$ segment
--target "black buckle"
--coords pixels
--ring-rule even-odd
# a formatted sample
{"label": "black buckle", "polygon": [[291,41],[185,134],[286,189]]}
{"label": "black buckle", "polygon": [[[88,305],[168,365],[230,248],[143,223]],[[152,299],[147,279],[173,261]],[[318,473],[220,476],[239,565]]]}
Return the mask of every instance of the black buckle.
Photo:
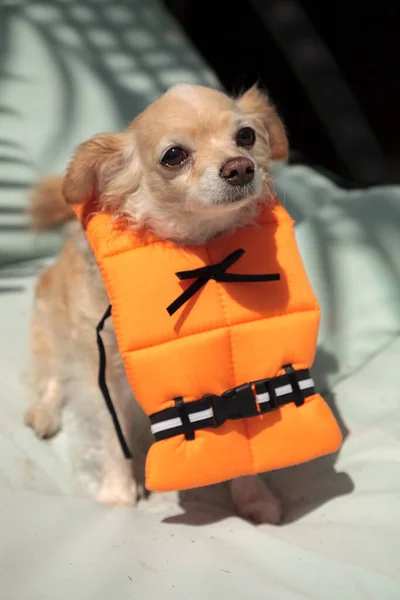
{"label": "black buckle", "polygon": [[213,409],[215,424],[216,428],[226,422],[226,420],[230,419],[234,420],[242,418],[248,418],[259,414],[253,391],[250,384],[245,384],[224,392],[221,396],[213,395],[207,396]]}

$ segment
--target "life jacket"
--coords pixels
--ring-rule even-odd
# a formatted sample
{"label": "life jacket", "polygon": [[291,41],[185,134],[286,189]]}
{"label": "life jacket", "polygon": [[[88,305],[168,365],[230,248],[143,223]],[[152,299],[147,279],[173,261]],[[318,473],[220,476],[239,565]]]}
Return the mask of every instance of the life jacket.
{"label": "life jacket", "polygon": [[278,469],[300,463],[337,451],[341,443],[340,430],[327,404],[316,391],[309,371],[316,351],[320,311],[306,274],[296,243],[292,220],[277,200],[273,207],[265,207],[256,223],[221,236],[201,246],[182,246],[139,231],[128,230],[105,212],[94,212],[90,204],[75,208],[101,271],[110,302],[116,337],[133,394],[148,416],[155,441],[149,451],[146,464],[146,487],[152,491],[180,490],[207,485],[246,475]]}

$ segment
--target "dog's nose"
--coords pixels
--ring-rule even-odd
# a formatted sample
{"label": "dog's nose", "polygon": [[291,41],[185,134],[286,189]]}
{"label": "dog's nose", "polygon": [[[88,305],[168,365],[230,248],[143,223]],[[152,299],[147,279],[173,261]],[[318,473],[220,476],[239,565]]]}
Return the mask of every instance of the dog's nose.
{"label": "dog's nose", "polygon": [[234,186],[241,186],[250,183],[254,177],[254,163],[249,159],[245,157],[239,157],[235,158],[229,159],[222,165],[220,172],[220,176],[226,180],[230,184]]}

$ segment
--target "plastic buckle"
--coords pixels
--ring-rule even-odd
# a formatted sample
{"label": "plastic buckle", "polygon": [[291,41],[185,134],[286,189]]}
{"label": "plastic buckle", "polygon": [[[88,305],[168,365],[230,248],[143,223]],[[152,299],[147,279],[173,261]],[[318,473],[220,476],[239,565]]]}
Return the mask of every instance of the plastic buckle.
{"label": "plastic buckle", "polygon": [[208,396],[214,413],[215,426],[217,427],[223,424],[226,420],[231,419],[233,420],[242,418],[246,418],[258,415],[258,411],[257,406],[252,388],[250,384],[245,384],[224,392],[221,396],[212,395]]}

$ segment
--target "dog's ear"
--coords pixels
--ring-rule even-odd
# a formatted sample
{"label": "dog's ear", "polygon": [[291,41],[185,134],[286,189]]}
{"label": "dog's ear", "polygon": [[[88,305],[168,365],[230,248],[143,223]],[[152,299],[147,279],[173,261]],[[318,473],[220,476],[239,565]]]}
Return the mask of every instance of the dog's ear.
{"label": "dog's ear", "polygon": [[255,85],[240,97],[237,102],[241,110],[246,113],[263,127],[268,134],[272,160],[286,160],[288,157],[288,142],[284,126],[274,107],[269,100],[266,94],[262,93]]}
{"label": "dog's ear", "polygon": [[63,183],[63,195],[68,204],[82,204],[94,195],[101,206],[111,210],[121,204],[124,197],[138,187],[140,182],[140,171],[134,145],[133,132],[118,134],[99,134],[90,139],[79,146],[66,172]]}

